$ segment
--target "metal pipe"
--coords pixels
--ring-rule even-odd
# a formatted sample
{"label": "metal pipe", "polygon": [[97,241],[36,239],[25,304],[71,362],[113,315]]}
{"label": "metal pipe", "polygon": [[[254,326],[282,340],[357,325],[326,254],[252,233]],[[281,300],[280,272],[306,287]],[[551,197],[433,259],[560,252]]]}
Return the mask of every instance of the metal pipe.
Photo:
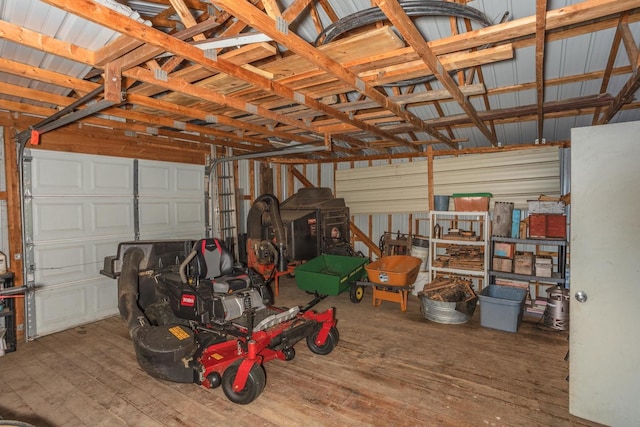
{"label": "metal pipe", "polygon": [[41,131],[42,127],[66,115],[70,112],[94,98],[104,90],[104,85],[100,85],[100,86],[75,101],[61,110],[46,118],[37,124],[32,126],[27,130],[21,132],[15,137],[20,144],[25,143],[31,136],[31,130]]}
{"label": "metal pipe", "polygon": [[268,151],[257,152],[233,156],[214,159],[210,166],[207,169],[207,173],[211,173],[211,170],[220,163],[230,161],[261,158],[279,155],[300,154],[322,151],[330,151],[330,147],[326,145],[298,145],[300,146],[289,147],[287,148]]}
{"label": "metal pipe", "polygon": [[19,287],[14,287],[2,289],[0,289],[0,296],[5,296],[12,295],[21,294],[27,291],[28,290],[27,286],[21,286]]}

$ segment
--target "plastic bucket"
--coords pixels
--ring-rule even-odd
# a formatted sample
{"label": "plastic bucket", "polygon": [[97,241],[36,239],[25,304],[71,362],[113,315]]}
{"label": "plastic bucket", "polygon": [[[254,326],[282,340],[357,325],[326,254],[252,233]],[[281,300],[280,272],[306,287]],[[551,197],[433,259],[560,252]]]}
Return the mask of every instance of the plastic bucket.
{"label": "plastic bucket", "polygon": [[435,211],[448,211],[449,207],[449,196],[441,195],[435,195],[434,198],[434,205]]}
{"label": "plastic bucket", "polygon": [[420,266],[420,271],[428,271],[428,258],[429,248],[428,250],[429,243],[428,239],[415,237],[412,240],[411,252],[411,256],[419,258],[423,261]]}

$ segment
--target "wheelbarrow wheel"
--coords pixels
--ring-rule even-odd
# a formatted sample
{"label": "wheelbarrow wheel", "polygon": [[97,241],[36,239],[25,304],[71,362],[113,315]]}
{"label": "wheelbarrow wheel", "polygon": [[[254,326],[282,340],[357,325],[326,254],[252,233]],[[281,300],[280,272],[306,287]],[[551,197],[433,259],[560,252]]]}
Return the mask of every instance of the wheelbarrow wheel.
{"label": "wheelbarrow wheel", "polygon": [[350,290],[350,301],[353,303],[357,303],[361,302],[364,296],[364,286],[355,284],[352,284]]}
{"label": "wheelbarrow wheel", "polygon": [[262,392],[266,383],[266,378],[264,370],[260,364],[256,363],[252,366],[246,381],[245,387],[239,391],[233,390],[233,384],[237,375],[242,359],[240,359],[229,366],[224,372],[222,378],[222,389],[229,400],[237,404],[248,404],[255,400]]}
{"label": "wheelbarrow wheel", "polygon": [[336,327],[332,327],[330,330],[328,335],[324,344],[320,345],[316,344],[316,340],[319,334],[319,330],[308,336],[307,335],[306,341],[309,348],[313,353],[321,355],[326,355],[330,353],[335,347],[338,343],[339,339],[339,333]]}

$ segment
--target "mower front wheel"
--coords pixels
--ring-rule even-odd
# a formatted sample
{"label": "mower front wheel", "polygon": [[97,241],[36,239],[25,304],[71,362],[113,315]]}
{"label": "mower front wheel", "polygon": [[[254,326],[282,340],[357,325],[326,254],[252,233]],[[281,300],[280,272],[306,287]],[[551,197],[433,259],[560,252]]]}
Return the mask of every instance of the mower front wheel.
{"label": "mower front wheel", "polygon": [[295,350],[293,347],[292,347],[281,349],[284,356],[284,360],[286,361],[290,361],[294,359],[296,352],[295,354]]}
{"label": "mower front wheel", "polygon": [[309,348],[313,353],[321,355],[326,355],[330,353],[335,347],[338,343],[339,339],[339,332],[335,326],[330,329],[324,344],[320,345],[316,344],[317,338],[320,332],[319,330],[308,336],[307,335],[306,341]]}
{"label": "mower front wheel", "polygon": [[233,390],[233,384],[237,375],[242,359],[240,359],[229,366],[224,372],[222,378],[222,389],[229,400],[237,404],[248,404],[255,400],[262,392],[266,383],[266,378],[264,370],[260,364],[256,363],[252,366],[246,381],[245,387],[239,391]]}

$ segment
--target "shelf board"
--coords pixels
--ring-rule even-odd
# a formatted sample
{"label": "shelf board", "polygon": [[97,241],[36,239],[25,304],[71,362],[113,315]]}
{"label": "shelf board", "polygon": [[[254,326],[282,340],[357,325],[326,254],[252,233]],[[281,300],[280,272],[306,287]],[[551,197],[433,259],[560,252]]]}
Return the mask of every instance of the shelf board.
{"label": "shelf board", "polygon": [[483,240],[465,240],[437,239],[431,239],[429,240],[435,244],[438,243],[454,245],[458,245],[479,246],[485,246],[485,241]]}
{"label": "shelf board", "polygon": [[485,273],[484,270],[465,270],[448,268],[438,267],[432,267],[431,270],[435,272],[449,273],[452,274],[465,275],[481,277],[484,277]]}
{"label": "shelf board", "polygon": [[496,236],[491,236],[491,240],[494,242],[512,243],[516,243],[534,245],[560,246],[565,246],[569,244],[565,239],[560,238],[558,239],[549,238],[541,239],[527,239],[511,238]]}
{"label": "shelf board", "polygon": [[564,284],[567,280],[563,278],[553,277],[544,277],[527,275],[512,273],[497,271],[489,271],[489,276],[500,278],[533,282],[543,282],[553,284]]}

